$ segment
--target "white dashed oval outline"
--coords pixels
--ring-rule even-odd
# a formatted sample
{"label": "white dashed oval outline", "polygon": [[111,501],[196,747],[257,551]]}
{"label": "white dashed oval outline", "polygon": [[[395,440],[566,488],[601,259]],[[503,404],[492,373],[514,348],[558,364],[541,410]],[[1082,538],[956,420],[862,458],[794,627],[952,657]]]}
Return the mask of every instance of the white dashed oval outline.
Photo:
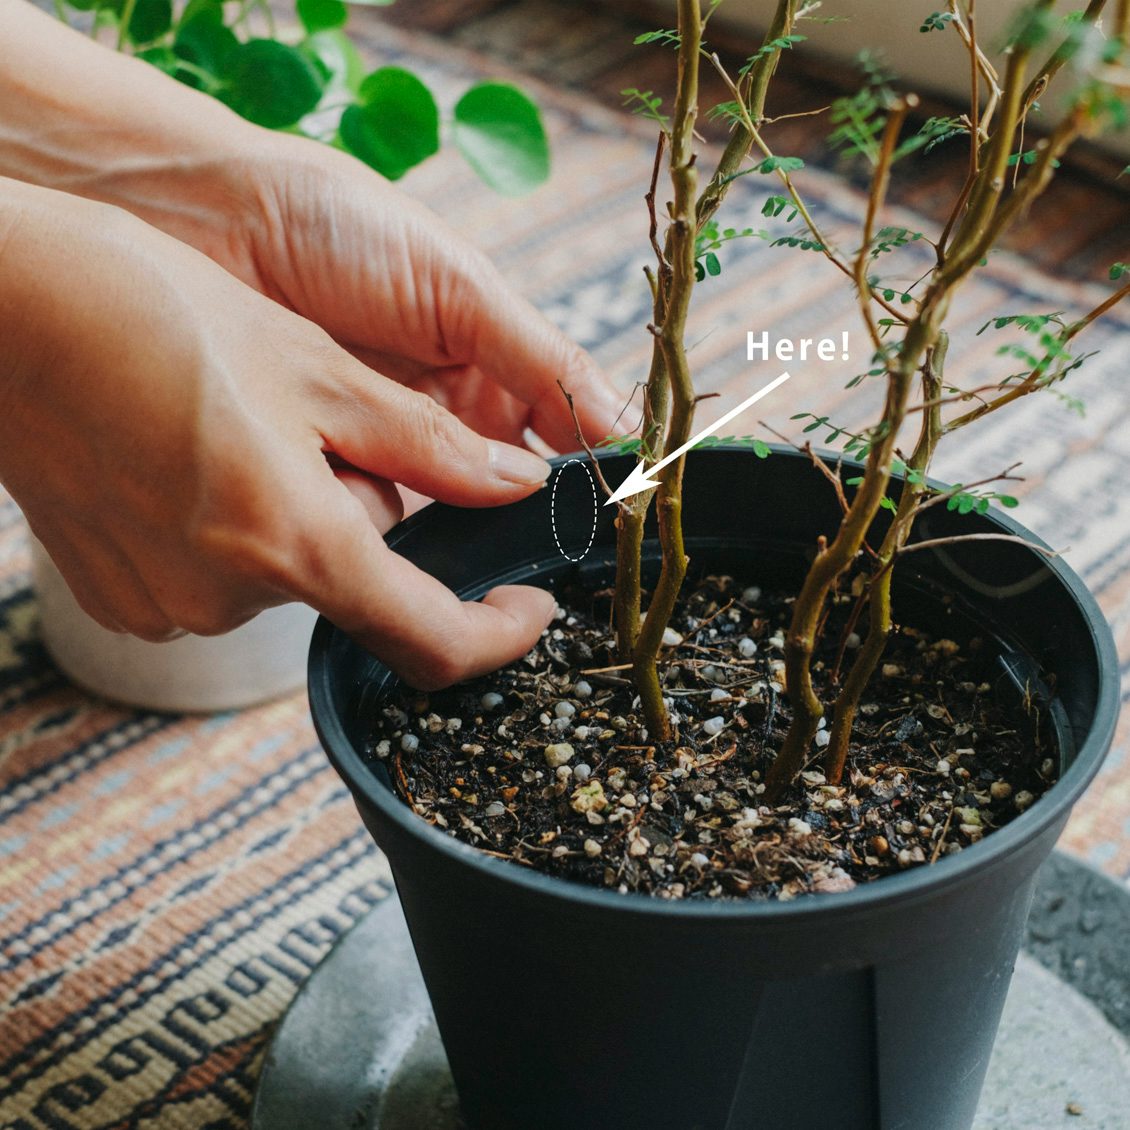
{"label": "white dashed oval outline", "polygon": [[[599,518],[599,506],[595,481],[591,472],[583,460],[576,458],[566,461],[559,469],[555,477],[551,493],[551,525],[555,542],[560,553],[571,563],[578,563],[586,556],[593,546]],[[586,474],[592,491],[594,511],[591,531],[588,543],[579,556],[572,556],[566,551],[561,542],[556,528],[556,496],[558,484],[565,470],[572,464],[578,464]]]}

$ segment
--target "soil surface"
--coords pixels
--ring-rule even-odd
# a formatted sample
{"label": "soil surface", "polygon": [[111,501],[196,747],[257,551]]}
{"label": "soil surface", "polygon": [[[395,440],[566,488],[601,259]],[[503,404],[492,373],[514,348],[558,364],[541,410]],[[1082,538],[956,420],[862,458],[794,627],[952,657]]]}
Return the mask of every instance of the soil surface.
{"label": "soil surface", "polygon": [[[593,885],[669,898],[777,898],[842,891],[894,871],[935,863],[1007,823],[1039,798],[1058,776],[1058,758],[1033,701],[1010,693],[992,640],[931,638],[905,624],[896,631],[863,701],[843,782],[829,786],[820,766],[827,732],[818,733],[807,768],[779,806],[766,806],[762,779],[791,719],[782,656],[790,599],[713,576],[686,591],[666,636],[664,687],[676,738],[660,746],[649,740],[634,690],[613,654],[609,591],[561,593],[565,607],[530,654],[502,671],[429,696],[400,689],[375,721],[371,753],[387,764],[396,790],[420,816],[469,844],[522,865]],[[850,624],[855,598],[839,595],[825,625],[814,677],[823,701],[828,702],[860,643]]]}

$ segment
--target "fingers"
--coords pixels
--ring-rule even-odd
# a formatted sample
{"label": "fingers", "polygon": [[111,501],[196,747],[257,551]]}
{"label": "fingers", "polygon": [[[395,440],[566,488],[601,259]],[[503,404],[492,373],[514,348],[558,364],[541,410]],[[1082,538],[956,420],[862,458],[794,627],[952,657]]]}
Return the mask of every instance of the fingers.
{"label": "fingers", "polygon": [[398,523],[404,515],[404,503],[395,485],[387,481],[353,469],[342,468],[335,470],[335,475],[340,483],[360,502],[374,527],[383,534]]}
{"label": "fingers", "polygon": [[319,540],[326,549],[315,575],[320,578],[317,590],[302,592],[301,597],[379,658],[409,684],[423,690],[433,690],[496,669],[529,652],[552,617],[556,602],[550,593],[524,586],[503,586],[492,591],[481,603],[462,601],[444,585],[388,549],[370,526],[363,535],[349,519],[349,506]]}
{"label": "fingers", "polygon": [[549,465],[535,454],[502,441],[486,439],[427,396],[375,374],[351,359],[334,395],[323,435],[329,449],[344,461],[381,478],[395,481],[430,497],[461,506],[489,506],[517,500],[541,486],[549,475]]}
{"label": "fingers", "polygon": [[572,397],[585,440],[594,444],[614,431],[627,399],[614,388],[587,353],[568,338],[533,307],[499,282],[498,287],[486,287],[479,278],[458,280],[442,312],[445,344],[456,362],[475,366],[530,407],[532,427],[545,441],[561,452],[579,448],[572,414],[558,381]]}

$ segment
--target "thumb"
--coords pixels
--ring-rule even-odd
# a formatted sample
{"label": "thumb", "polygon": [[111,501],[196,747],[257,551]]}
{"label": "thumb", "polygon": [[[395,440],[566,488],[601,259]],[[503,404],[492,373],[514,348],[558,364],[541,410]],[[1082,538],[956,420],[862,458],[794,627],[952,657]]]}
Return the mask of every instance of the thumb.
{"label": "thumb", "polygon": [[338,499],[345,494],[346,505],[328,503],[323,507],[318,556],[302,598],[385,663],[409,684],[423,690],[437,689],[498,668],[530,651],[552,616],[556,602],[550,593],[528,586],[501,586],[488,593],[482,602],[463,601],[441,583],[389,549],[367,519],[360,504],[335,484]]}
{"label": "thumb", "polygon": [[551,469],[544,459],[523,448],[481,436],[427,395],[393,382],[350,358],[343,374],[335,383],[323,437],[329,451],[355,468],[401,484],[432,498],[467,507],[498,505],[524,497],[544,483]]}

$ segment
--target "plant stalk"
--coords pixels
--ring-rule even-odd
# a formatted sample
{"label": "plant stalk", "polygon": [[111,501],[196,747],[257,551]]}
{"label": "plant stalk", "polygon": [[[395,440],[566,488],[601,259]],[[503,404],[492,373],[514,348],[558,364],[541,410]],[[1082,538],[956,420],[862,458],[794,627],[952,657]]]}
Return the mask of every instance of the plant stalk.
{"label": "plant stalk", "polygon": [[918,441],[907,463],[908,472],[894,517],[878,551],[869,592],[869,629],[835,704],[829,744],[825,754],[825,774],[830,784],[840,784],[848,752],[851,734],[861,697],[883,654],[891,629],[891,585],[895,558],[909,538],[919,503],[926,489],[925,478],[942,431],[940,399],[948,341],[946,331],[939,331],[936,342],[929,352],[922,373],[924,394],[932,403],[923,413]]}

